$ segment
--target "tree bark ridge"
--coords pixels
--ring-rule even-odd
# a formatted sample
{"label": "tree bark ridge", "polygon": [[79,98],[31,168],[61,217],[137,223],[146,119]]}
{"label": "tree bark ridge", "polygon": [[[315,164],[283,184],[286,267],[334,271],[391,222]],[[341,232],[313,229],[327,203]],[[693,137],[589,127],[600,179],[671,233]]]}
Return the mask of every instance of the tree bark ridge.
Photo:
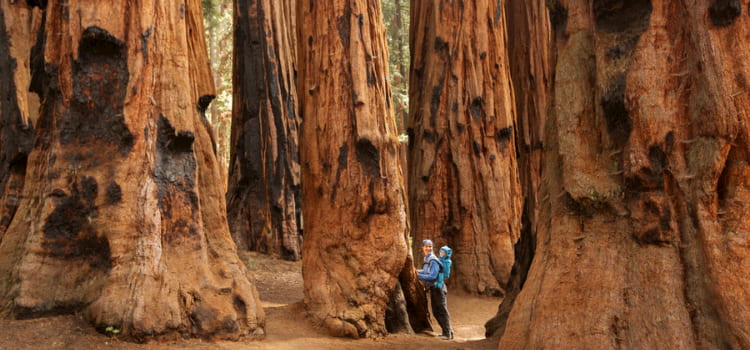
{"label": "tree bark ridge", "polygon": [[3,78],[0,82],[0,160],[0,242],[16,212],[21,198],[28,156],[33,146],[34,134],[34,122],[38,116],[39,96],[29,91],[31,86],[31,64],[32,48],[37,44],[38,32],[42,24],[42,11],[24,3],[13,3],[3,0],[0,4],[0,74]]}
{"label": "tree bark ridge", "polygon": [[513,0],[505,2],[505,10],[508,15],[508,31],[514,34],[508,37],[508,47],[510,67],[516,102],[518,135],[516,141],[518,151],[519,174],[523,195],[523,211],[521,225],[521,235],[514,248],[515,260],[508,285],[497,315],[486,323],[486,337],[503,334],[508,316],[517,296],[526,280],[529,267],[534,256],[540,208],[546,196],[541,193],[545,122],[550,111],[551,87],[553,62],[552,31],[547,8],[543,3],[518,0]]}

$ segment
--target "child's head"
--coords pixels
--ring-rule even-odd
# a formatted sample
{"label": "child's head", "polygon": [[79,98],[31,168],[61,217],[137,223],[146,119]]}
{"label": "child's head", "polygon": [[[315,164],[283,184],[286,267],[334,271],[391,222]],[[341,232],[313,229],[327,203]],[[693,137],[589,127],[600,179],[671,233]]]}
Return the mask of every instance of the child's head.
{"label": "child's head", "polygon": [[447,246],[444,246],[440,248],[439,252],[439,256],[442,258],[446,258],[450,259],[452,254],[452,250],[451,248]]}

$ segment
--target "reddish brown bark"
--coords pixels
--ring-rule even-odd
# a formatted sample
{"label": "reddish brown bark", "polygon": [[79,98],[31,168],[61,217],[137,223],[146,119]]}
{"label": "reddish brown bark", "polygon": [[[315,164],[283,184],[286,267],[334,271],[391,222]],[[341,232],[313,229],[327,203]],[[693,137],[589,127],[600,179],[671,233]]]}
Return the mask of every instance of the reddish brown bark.
{"label": "reddish brown bark", "polygon": [[555,35],[554,111],[547,120],[541,207],[535,256],[523,288],[512,309],[499,349],[589,348],[606,349],[705,349],[750,347],[748,324],[750,296],[747,271],[748,183],[748,95],[746,86],[750,73],[746,38],[750,29],[737,1],[596,1],[571,0],[548,2]]}
{"label": "reddish brown bark", "polygon": [[515,261],[503,301],[499,308],[498,314],[485,325],[487,337],[503,332],[511,308],[527,277],[527,273],[533,257],[536,243],[536,231],[539,224],[539,212],[541,201],[541,192],[545,121],[549,112],[553,62],[552,47],[552,33],[547,8],[542,2],[518,0],[510,0],[505,3],[505,10],[508,15],[508,32],[512,33],[508,39],[508,48],[510,67],[516,102],[518,135],[516,141],[518,149],[519,176],[523,192],[523,207],[521,237],[514,247]]}
{"label": "reddish brown bark", "polygon": [[406,238],[405,191],[398,159],[396,129],[391,105],[384,29],[379,1],[349,0],[316,1],[298,1],[299,92],[302,113],[301,148],[305,230],[303,265],[306,306],[314,322],[319,323],[332,335],[354,337],[373,337],[385,334],[385,309],[400,274],[407,264],[409,253]]}
{"label": "reddish brown bark", "polygon": [[[509,74],[505,41],[505,16],[497,1],[484,0],[460,3],[449,1],[412,1],[411,32],[412,67],[410,76],[409,171],[410,214],[412,233],[416,242],[429,237],[439,246],[446,244],[454,248],[454,272],[451,277],[451,283],[473,293],[501,295],[510,276],[514,258],[513,246],[520,234],[521,190],[517,174],[513,97]],[[415,255],[423,256],[417,244]]]}
{"label": "reddish brown bark", "polygon": [[234,5],[235,25],[235,36],[233,110],[229,188],[227,195],[229,221],[233,237],[239,248],[252,250],[279,256],[289,260],[299,260],[301,256],[300,189],[300,177],[297,126],[297,105],[295,75],[294,7],[291,2],[237,0]]}
{"label": "reddish brown bark", "polygon": [[198,0],[181,3],[146,1],[111,1],[105,7],[91,1],[50,1],[46,8],[44,63],[47,81],[34,149],[29,156],[24,198],[0,246],[0,293],[4,302],[0,307],[4,316],[22,318],[80,312],[100,330],[112,325],[129,338],[192,336],[231,338],[263,335],[264,317],[254,286],[248,281],[227,228],[222,178],[205,119],[201,115],[213,93]]}
{"label": "reddish brown bark", "polygon": [[29,91],[31,83],[31,73],[30,69],[32,50],[38,38],[37,33],[41,25],[42,17],[41,11],[23,2],[1,1],[0,6],[0,78],[0,149],[0,242],[21,201],[21,192],[23,187],[28,155],[33,145],[34,133],[33,123],[38,114],[39,98],[36,94]]}

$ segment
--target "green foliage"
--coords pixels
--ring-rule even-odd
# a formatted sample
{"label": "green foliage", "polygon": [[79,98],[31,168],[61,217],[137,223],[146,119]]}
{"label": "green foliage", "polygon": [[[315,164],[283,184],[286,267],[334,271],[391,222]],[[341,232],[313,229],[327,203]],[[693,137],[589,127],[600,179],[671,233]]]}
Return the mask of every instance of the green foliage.
{"label": "green foliage", "polygon": [[120,333],[120,330],[112,326],[109,326],[104,330],[108,333],[106,334],[115,335]]}

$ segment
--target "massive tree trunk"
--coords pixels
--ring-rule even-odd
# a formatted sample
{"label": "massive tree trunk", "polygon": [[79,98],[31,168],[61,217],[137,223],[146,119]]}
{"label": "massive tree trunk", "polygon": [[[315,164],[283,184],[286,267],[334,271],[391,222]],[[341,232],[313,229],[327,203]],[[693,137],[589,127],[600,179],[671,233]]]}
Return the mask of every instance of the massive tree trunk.
{"label": "massive tree trunk", "polygon": [[229,221],[233,237],[239,248],[257,251],[282,257],[289,260],[299,260],[301,256],[300,207],[300,175],[297,126],[297,105],[295,76],[294,5],[289,1],[257,0],[234,0],[234,88],[229,185],[227,196]]}
{"label": "massive tree trunk", "polygon": [[[451,278],[453,283],[472,293],[501,295],[509,278],[514,260],[514,245],[520,234],[521,210],[521,191],[517,171],[514,119],[514,103],[506,53],[504,12],[497,1],[483,0],[462,3],[443,1],[412,1],[411,32],[412,67],[410,80],[409,167],[410,218],[415,242],[431,237],[437,246],[448,244],[454,248],[455,273]],[[415,254],[422,255],[417,243]]]}
{"label": "massive tree trunk", "polygon": [[136,340],[154,336],[215,336],[225,338],[263,334],[264,315],[254,287],[248,280],[228,230],[221,174],[203,113],[214,91],[207,60],[199,0],[181,3],[145,0],[108,2],[107,7],[92,1],[50,1],[46,8],[44,60],[47,81],[41,115],[37,125],[37,141],[29,157],[24,198],[0,246],[0,293],[3,301],[0,310],[5,316],[20,318],[79,312],[102,330],[111,325]]}
{"label": "massive tree trunk", "polygon": [[407,266],[409,252],[406,236],[405,191],[398,159],[398,143],[391,103],[384,29],[379,1],[352,0],[298,1],[299,90],[303,122],[301,132],[301,152],[305,229],[303,268],[306,306],[314,321],[321,324],[332,336],[371,337],[385,334],[385,309],[400,274]]}
{"label": "massive tree trunk", "polygon": [[542,196],[547,199],[541,208],[536,253],[524,287],[513,306],[499,349],[591,348],[604,349],[750,349],[750,291],[747,205],[750,199],[748,154],[750,57],[746,38],[750,33],[750,20],[738,1],[600,1],[570,0],[550,2],[552,22],[556,29],[555,47],[557,54],[554,85],[554,108],[546,127]]}
{"label": "massive tree trunk", "polygon": [[21,198],[28,156],[33,146],[34,135],[33,126],[39,107],[39,96],[29,91],[31,84],[31,52],[38,38],[38,34],[42,19],[41,11],[25,2],[14,2],[3,0],[0,4],[0,203],[0,241],[2,241],[5,231],[16,213]]}
{"label": "massive tree trunk", "polygon": [[552,32],[549,20],[548,11],[542,1],[510,0],[505,3],[508,25],[508,32],[513,33],[508,39],[508,48],[511,74],[515,96],[518,133],[516,143],[519,150],[518,157],[519,176],[523,192],[523,210],[521,226],[521,236],[515,246],[515,261],[503,301],[496,316],[486,324],[486,337],[502,332],[512,306],[526,279],[528,270],[534,255],[536,240],[536,232],[539,222],[539,210],[542,199],[540,195],[544,145],[543,141],[546,116],[549,111],[552,75]]}

